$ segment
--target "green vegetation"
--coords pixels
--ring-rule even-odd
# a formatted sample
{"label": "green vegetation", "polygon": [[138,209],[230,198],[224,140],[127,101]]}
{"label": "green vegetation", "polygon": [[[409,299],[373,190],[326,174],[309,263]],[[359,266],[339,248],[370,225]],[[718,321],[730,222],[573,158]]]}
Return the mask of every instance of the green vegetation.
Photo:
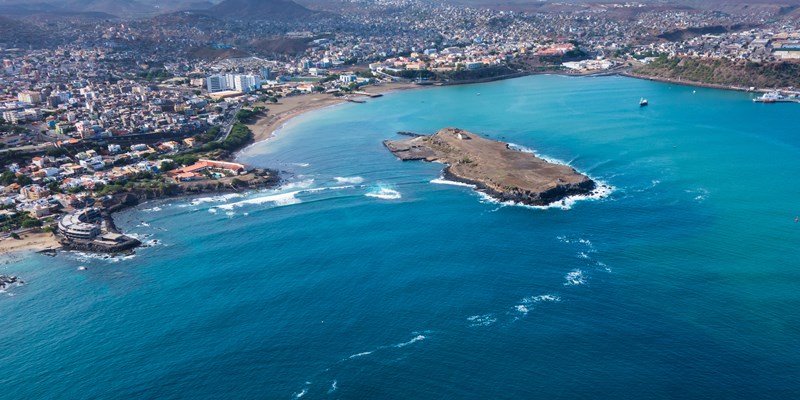
{"label": "green vegetation", "polygon": [[669,57],[662,55],[649,64],[635,69],[635,73],[656,77],[695,82],[743,87],[800,87],[800,63],[788,62],[759,63],[743,61],[733,61],[722,59],[709,60],[705,59]]}
{"label": "green vegetation", "polygon": [[[0,230],[7,232],[23,228],[23,229],[39,227],[43,225],[42,221],[38,220],[26,212],[21,212],[13,216],[8,217],[0,221]],[[13,233],[11,236],[14,237]]]}
{"label": "green vegetation", "polygon": [[149,71],[143,72],[138,73],[138,76],[147,80],[152,81],[163,81],[169,79],[173,77],[173,75],[164,69],[150,69]]}
{"label": "green vegetation", "polygon": [[58,147],[53,147],[49,149],[48,149],[46,153],[48,156],[55,157],[60,157],[65,155],[68,153],[66,149]]}
{"label": "green vegetation", "polygon": [[190,154],[186,153],[188,154],[183,154],[171,157],[173,159],[174,163],[175,164],[187,166],[196,163],[199,159],[196,155]]}

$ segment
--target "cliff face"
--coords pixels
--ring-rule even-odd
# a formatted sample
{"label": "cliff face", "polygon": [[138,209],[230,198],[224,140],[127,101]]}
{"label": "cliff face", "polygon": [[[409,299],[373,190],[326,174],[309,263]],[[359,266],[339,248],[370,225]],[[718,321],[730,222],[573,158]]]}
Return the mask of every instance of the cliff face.
{"label": "cliff face", "polygon": [[486,139],[472,133],[454,128],[445,128],[433,135],[402,140],[384,142],[385,146],[402,160],[422,160],[432,162],[441,162],[447,164],[444,173],[445,178],[475,185],[476,189],[502,201],[512,201],[532,205],[542,206],[557,202],[569,196],[587,194],[596,188],[595,182],[566,165],[554,164],[538,158],[531,154],[510,149],[506,143]]}

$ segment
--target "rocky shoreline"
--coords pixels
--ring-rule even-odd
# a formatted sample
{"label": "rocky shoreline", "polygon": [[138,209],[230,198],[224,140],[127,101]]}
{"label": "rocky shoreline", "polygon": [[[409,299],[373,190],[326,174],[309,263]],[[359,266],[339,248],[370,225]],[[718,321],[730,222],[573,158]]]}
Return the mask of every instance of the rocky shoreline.
{"label": "rocky shoreline", "polygon": [[101,240],[77,240],[68,238],[63,235],[57,234],[62,249],[71,250],[113,254],[131,251],[143,244],[138,239],[124,235],[115,225],[112,214],[138,205],[144,202],[166,198],[185,197],[203,194],[237,192],[274,187],[280,183],[279,175],[277,171],[262,169],[255,169],[247,174],[236,177],[236,183],[231,178],[227,181],[199,182],[173,186],[163,190],[132,190],[114,195],[104,201],[101,209],[103,231],[117,237],[115,241]]}
{"label": "rocky shoreline", "polygon": [[16,286],[20,286],[26,283],[16,276],[0,275],[0,291],[3,291],[13,285]]}
{"label": "rocky shoreline", "polygon": [[536,206],[546,206],[563,200],[568,197],[580,195],[589,195],[597,186],[595,182],[586,176],[579,173],[569,166],[550,163],[531,154],[512,149],[505,143],[483,138],[473,133],[456,128],[445,128],[433,135],[415,137],[406,140],[384,141],[384,145],[402,161],[421,160],[431,162],[440,162],[447,165],[443,172],[445,179],[472,185],[478,190],[502,202],[512,202]]}

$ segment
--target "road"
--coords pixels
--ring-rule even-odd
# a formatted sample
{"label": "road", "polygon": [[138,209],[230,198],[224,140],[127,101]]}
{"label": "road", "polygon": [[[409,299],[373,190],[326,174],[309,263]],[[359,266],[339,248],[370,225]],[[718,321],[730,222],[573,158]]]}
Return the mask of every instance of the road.
{"label": "road", "polygon": [[220,131],[220,136],[218,136],[217,141],[222,142],[226,140],[230,134],[232,130],[232,128],[236,121],[236,117],[237,113],[242,109],[242,103],[236,105],[233,109],[228,111],[226,114],[226,121],[223,125]]}

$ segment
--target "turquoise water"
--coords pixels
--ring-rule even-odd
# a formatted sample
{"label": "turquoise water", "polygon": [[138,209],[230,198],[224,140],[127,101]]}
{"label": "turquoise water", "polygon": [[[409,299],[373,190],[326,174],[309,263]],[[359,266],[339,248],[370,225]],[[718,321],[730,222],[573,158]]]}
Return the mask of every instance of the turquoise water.
{"label": "turquoise water", "polygon": [[[754,104],[750,94],[676,86],[617,77],[579,78],[536,76],[500,82],[393,93],[365,104],[346,104],[294,119],[273,140],[250,147],[240,157],[246,163],[285,170],[285,188],[244,195],[158,201],[118,214],[118,226],[156,243],[127,258],[100,259],[72,253],[52,258],[37,255],[0,268],[0,273],[19,275],[29,283],[0,296],[0,381],[3,398],[325,398],[358,399],[615,398],[780,399],[800,397],[800,299],[798,273],[800,139],[795,126],[800,109],[793,104]],[[400,130],[426,133],[454,125],[519,145],[564,162],[616,188],[608,197],[545,210],[495,204],[464,187],[434,183],[442,165],[397,161],[380,143]],[[639,97],[648,97],[651,106],[638,108]]]}

